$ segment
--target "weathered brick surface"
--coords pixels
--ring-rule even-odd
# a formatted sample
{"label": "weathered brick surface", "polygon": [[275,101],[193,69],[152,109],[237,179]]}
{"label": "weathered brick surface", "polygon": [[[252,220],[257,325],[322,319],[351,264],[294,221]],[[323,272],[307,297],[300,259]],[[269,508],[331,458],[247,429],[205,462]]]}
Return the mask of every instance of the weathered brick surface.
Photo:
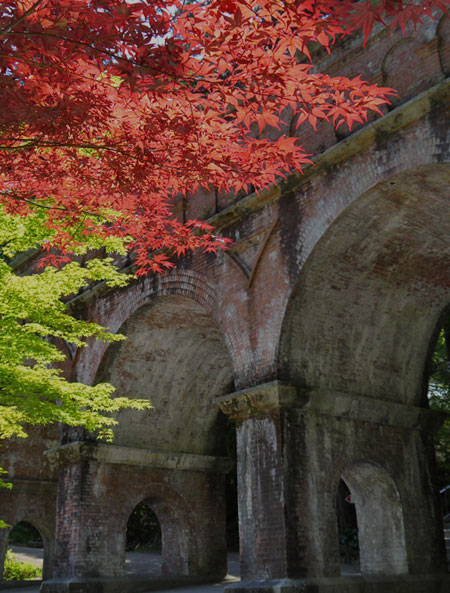
{"label": "weathered brick surface", "polygon": [[[56,485],[54,481],[38,479],[24,479],[16,478],[12,480],[13,489],[9,490],[4,488],[0,489],[0,501],[1,517],[10,527],[0,530],[0,573],[3,574],[3,566],[9,533],[14,526],[21,521],[25,521],[31,524],[40,532],[44,546],[44,578],[51,578],[53,574],[55,539]],[[33,476],[31,468],[29,472]]]}
{"label": "weathered brick surface", "polygon": [[[344,479],[355,497],[360,530],[362,571],[368,575],[426,575],[444,570],[442,538],[433,485],[431,438],[432,420],[424,413],[427,357],[441,314],[450,301],[450,211],[447,191],[450,179],[449,72],[450,27],[448,17],[405,35],[377,30],[363,50],[359,39],[346,40],[329,56],[319,56],[324,72],[362,77],[398,88],[399,95],[387,115],[353,131],[343,129],[336,133],[324,124],[314,135],[286,117],[286,127],[303,139],[306,149],[317,153],[315,164],[275,188],[242,199],[205,192],[190,206],[180,206],[179,216],[207,216],[234,243],[227,253],[188,256],[164,277],[142,279],[119,291],[88,291],[73,305],[82,315],[128,335],[128,342],[111,347],[96,343],[73,358],[72,377],[90,383],[102,379],[113,381],[121,394],[150,398],[156,409],[150,413],[124,412],[116,444],[168,455],[220,456],[224,454],[224,419],[213,400],[220,397],[222,408],[238,417],[238,472],[242,575],[249,579],[332,577],[339,574],[338,537],[335,505],[338,480]],[[126,519],[139,501],[148,500],[156,511],[166,534],[164,560],[167,573],[220,574],[224,569],[223,474],[174,468],[142,467],[84,457],[59,470],[56,571],[58,578],[122,575]],[[3,453],[2,466],[12,461],[22,477],[35,477],[36,456],[30,464],[17,460],[16,444]],[[37,469],[40,480],[55,480],[55,468],[47,461]],[[19,516],[25,499],[11,495],[13,512]],[[62,443],[80,439],[80,431],[65,431]],[[238,404],[224,404],[225,393],[244,390],[230,399]],[[292,386],[286,392],[272,382],[278,378]]]}
{"label": "weathered brick surface", "polygon": [[125,571],[125,546],[127,521],[136,504],[145,501],[151,506],[160,521],[163,540],[163,575],[215,575],[222,578],[226,570],[224,476],[215,473],[173,470],[100,463],[88,458],[82,458],[78,463],[70,464],[61,471],[58,493],[58,509],[56,565],[55,577],[98,577],[123,575]]}

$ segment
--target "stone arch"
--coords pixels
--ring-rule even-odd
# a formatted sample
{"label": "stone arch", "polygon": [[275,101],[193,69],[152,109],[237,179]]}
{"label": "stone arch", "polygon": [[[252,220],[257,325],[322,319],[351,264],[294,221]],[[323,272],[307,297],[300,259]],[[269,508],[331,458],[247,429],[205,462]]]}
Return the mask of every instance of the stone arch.
{"label": "stone arch", "polygon": [[[240,332],[237,323],[233,320],[221,318],[222,311],[219,305],[220,300],[214,285],[207,277],[191,269],[177,269],[164,275],[143,278],[138,281],[132,283],[124,289],[113,291],[103,298],[99,298],[88,304],[89,318],[108,327],[114,333],[120,332],[129,319],[138,313],[140,309],[164,297],[180,297],[198,303],[211,318],[213,325],[223,333],[223,340],[229,353],[231,362],[236,359]],[[71,379],[91,384],[98,378],[99,370],[109,346],[97,340],[86,349],[81,350]]]}
{"label": "stone arch", "polygon": [[445,110],[433,112],[429,117],[404,130],[390,130],[390,126],[394,123],[396,110],[383,117],[383,129],[378,131],[378,124],[355,133],[351,138],[356,147],[364,146],[374,131],[376,140],[371,152],[358,151],[347,153],[353,144],[349,142],[341,143],[341,147],[335,159],[328,160],[325,155],[317,160],[317,169],[301,178],[294,176],[281,189],[281,196],[277,204],[279,222],[279,247],[283,260],[284,288],[282,282],[272,298],[277,300],[277,310],[279,314],[273,322],[279,338],[273,345],[273,364],[276,369],[281,353],[280,349],[286,327],[286,320],[293,302],[299,279],[303,274],[315,248],[327,232],[349,207],[380,184],[399,175],[408,176],[408,172],[428,167],[443,166],[450,160],[448,137],[449,131]]}
{"label": "stone arch", "polygon": [[53,569],[55,546],[55,537],[54,526],[50,524],[45,520],[40,517],[36,517],[32,509],[29,509],[23,516],[21,521],[25,521],[31,524],[40,532],[43,542],[44,547],[43,566],[43,581],[52,577],[53,573]]}
{"label": "stone arch", "polygon": [[1,560],[0,564],[1,574],[3,574],[3,564],[5,555],[8,545],[8,539],[14,527],[20,523],[25,522],[29,524],[37,530],[41,536],[43,544],[43,580],[52,578],[53,574],[53,567],[55,539],[54,531],[53,527],[40,517],[36,516],[32,509],[23,509],[20,513],[16,515],[7,528],[2,529],[1,547],[0,552],[1,556]]}
{"label": "stone arch", "polygon": [[352,500],[355,504],[358,524],[358,535],[360,555],[361,573],[373,575],[378,574],[391,575],[406,574],[408,570],[403,513],[399,491],[393,479],[384,468],[370,462],[363,461],[353,464],[345,469],[341,477],[350,489]]}
{"label": "stone arch", "polygon": [[383,400],[392,400],[410,405],[424,404],[424,368],[430,341],[438,318],[450,299],[449,242],[450,209],[446,189],[450,180],[450,164],[440,163],[415,168],[387,179],[366,192],[337,218],[318,242],[304,267],[291,299],[284,321],[279,354],[280,373],[282,378],[298,385],[361,394]]}
{"label": "stone arch", "polygon": [[153,483],[144,496],[135,497],[132,503],[126,506],[123,525],[125,533],[128,518],[139,503],[146,503],[154,512],[160,522],[162,541],[162,560],[161,573],[166,576],[189,575],[191,546],[189,541],[192,530],[189,508],[182,496],[166,485],[161,483]]}
{"label": "stone arch", "polygon": [[153,300],[150,304],[142,306],[125,322],[120,331],[127,336],[127,340],[110,346],[100,368],[98,379],[111,382],[121,395],[151,399],[154,409],[145,412],[124,410],[118,415],[119,425],[115,431],[115,444],[151,449],[159,452],[203,454],[212,455],[222,452],[220,416],[213,398],[232,391],[233,377],[231,364],[222,334],[205,308],[197,302],[184,296],[167,295]]}
{"label": "stone arch", "polygon": [[[365,506],[361,476],[371,473],[361,465],[360,476],[341,472],[363,460],[387,469],[382,477],[387,492],[379,491],[380,500],[392,493],[393,500],[401,496],[405,543],[401,543],[402,526],[394,534],[402,551],[399,563],[393,567],[381,560],[378,574],[438,572],[444,565],[442,534],[432,474],[432,450],[429,419],[434,415],[426,409],[427,357],[437,321],[450,299],[450,242],[449,163],[436,163],[415,167],[391,176],[364,192],[337,216],[317,242],[298,277],[282,326],[278,360],[279,378],[293,392],[285,399],[284,448],[289,456],[289,481],[286,490],[292,498],[289,510],[297,523],[295,535],[305,550],[302,571],[313,576],[337,574],[338,557],[336,528],[335,495],[339,478],[360,491],[360,507]],[[377,572],[377,559],[367,559],[374,549],[366,545],[365,571]],[[386,476],[396,476],[396,489]],[[306,531],[311,537],[305,545],[303,538]],[[400,522],[398,513],[392,520]]]}

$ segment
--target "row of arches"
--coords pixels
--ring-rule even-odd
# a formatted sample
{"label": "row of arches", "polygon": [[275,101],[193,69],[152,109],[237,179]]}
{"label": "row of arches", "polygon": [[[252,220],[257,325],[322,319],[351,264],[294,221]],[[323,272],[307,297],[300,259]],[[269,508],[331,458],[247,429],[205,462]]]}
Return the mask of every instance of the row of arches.
{"label": "row of arches", "polygon": [[[279,417],[243,417],[238,419],[237,481],[239,485],[239,517],[244,577],[315,576],[341,573],[338,505],[339,479],[347,486],[356,514],[360,574],[399,575],[416,570],[422,548],[429,547],[428,569],[438,564],[439,546],[434,533],[425,533],[424,524],[435,521],[430,451],[420,426],[408,424],[408,415],[426,407],[426,367],[441,315],[450,299],[449,241],[450,219],[446,189],[450,181],[450,168],[446,163],[418,167],[384,180],[342,210],[317,241],[292,288],[286,309],[281,305],[287,298],[274,291],[254,296],[253,306],[264,299],[263,316],[244,316],[241,337],[230,339],[223,312],[234,310],[238,319],[249,307],[239,289],[216,301],[217,310],[211,309],[210,290],[202,300],[194,290],[185,295],[186,282],[167,283],[164,294],[141,304],[119,328],[129,339],[111,346],[103,357],[95,380],[111,381],[122,395],[150,398],[155,409],[142,414],[130,410],[120,413],[115,445],[127,448],[142,448],[167,455],[226,456],[227,421],[215,402],[243,386],[235,363],[238,358],[253,360],[252,369],[262,369],[262,350],[278,357],[262,374],[246,374],[247,386],[278,379],[309,395],[311,412],[306,415],[301,408],[288,410]],[[189,532],[180,528],[183,522],[161,499],[152,506],[161,522],[164,571],[190,575]],[[283,256],[283,222],[269,244],[273,263]],[[281,338],[277,347],[274,339],[261,350],[258,340],[279,325]],[[206,538],[196,552],[199,567],[212,545]],[[317,410],[317,401],[326,393],[332,409]],[[273,560],[274,547],[284,551]],[[236,322],[229,314],[233,336]],[[217,478],[206,478],[209,489]],[[171,553],[164,542],[174,542]],[[413,534],[424,530],[422,540]]]}
{"label": "row of arches", "polygon": [[[345,172],[339,175],[321,214],[320,224],[301,227],[302,210],[295,211],[293,204],[305,208],[301,198],[289,197],[291,206],[279,205],[279,225],[274,225],[264,251],[266,260],[258,265],[260,280],[249,289],[238,281],[231,258],[218,257],[216,279],[193,270],[180,269],[161,278],[146,280],[129,288],[126,299],[121,293],[93,306],[92,315],[113,329],[130,335],[124,350],[117,344],[107,350],[101,343],[78,358],[73,378],[89,382],[107,379],[114,381],[127,393],[136,378],[144,379],[140,369],[150,366],[160,368],[157,388],[166,389],[170,397],[196,393],[200,387],[191,385],[185,388],[185,379],[196,377],[200,359],[210,366],[203,374],[211,383],[202,382],[204,398],[209,391],[215,397],[272,378],[280,378],[294,384],[348,391],[368,396],[420,406],[424,404],[424,370],[429,347],[440,317],[450,298],[448,271],[448,210],[447,189],[450,178],[450,166],[446,163],[427,164],[408,169],[403,161],[399,166],[402,171],[375,185],[358,197],[346,195]],[[375,180],[373,171],[367,169],[356,181],[363,187]],[[119,351],[122,369],[111,363]],[[181,376],[169,374],[175,363],[179,368]],[[125,365],[130,376],[118,377]],[[270,281],[270,289],[264,291],[264,277]],[[149,331],[137,336],[144,323]],[[159,346],[167,342],[164,354]]]}
{"label": "row of arches", "polygon": [[[339,482],[336,498],[336,516],[338,527],[341,568],[341,574],[369,574],[374,555],[383,556],[383,564],[389,563],[392,574],[402,574],[407,572],[403,519],[398,491],[392,479],[380,468],[368,463],[359,463],[345,472]],[[150,498],[142,501],[134,508],[127,521],[125,543],[125,574],[132,576],[146,575],[157,576],[162,574],[183,575],[189,574],[187,564],[181,560],[187,560],[187,543],[183,535],[182,522],[173,520],[173,512],[164,501]],[[18,554],[25,552],[31,562],[42,570],[43,578],[52,578],[50,550],[54,546],[53,538],[45,537],[30,521],[21,521],[10,529],[6,548]],[[233,555],[229,555],[228,573],[236,577],[239,573],[233,561]],[[235,534],[229,532],[230,541],[229,551],[235,552]],[[393,558],[397,558],[397,565],[392,565]]]}
{"label": "row of arches", "polygon": [[[127,517],[140,515],[135,503],[144,501],[155,515],[145,510],[146,521],[161,525],[161,572],[186,575],[222,569],[225,546],[225,482],[212,467],[231,452],[226,447],[230,424],[216,403],[229,395],[239,401],[238,390],[282,380],[296,391],[296,402],[287,410],[258,408],[238,419],[237,473],[241,554],[244,578],[335,575],[346,570],[342,565],[360,560],[355,570],[363,574],[404,574],[416,569],[423,549],[435,542],[420,569],[431,571],[438,565],[439,543],[436,534],[425,535],[427,520],[438,526],[432,489],[432,455],[426,430],[408,419],[427,407],[426,392],[427,365],[441,317],[450,299],[450,220],[447,193],[450,169],[446,163],[412,169],[378,184],[341,212],[317,240],[299,276],[281,296],[282,286],[259,294],[251,304],[264,301],[261,315],[249,314],[251,294],[231,287],[213,302],[186,288],[188,277],[194,287],[196,275],[185,273],[185,283],[166,280],[136,284],[126,293],[111,296],[111,302],[95,305],[107,315],[121,304],[120,314],[105,324],[126,334],[127,340],[77,361],[76,378],[111,382],[120,394],[149,399],[155,408],[147,412],[121,411],[114,446],[123,455],[118,463],[85,458],[62,470],[57,522],[57,576],[119,576],[124,570]],[[284,222],[271,240],[266,264],[258,267],[258,274],[277,275],[283,258]],[[143,491],[152,482],[173,488],[171,500],[162,492],[150,498]],[[83,510],[77,530],[73,530],[73,517],[65,510],[70,505]],[[240,357],[249,367],[240,375]],[[156,296],[155,282],[166,288]],[[422,538],[413,543],[415,529]],[[82,435],[81,440],[92,440],[92,435]],[[134,454],[139,461],[127,462]],[[230,334],[225,319],[230,318]]]}

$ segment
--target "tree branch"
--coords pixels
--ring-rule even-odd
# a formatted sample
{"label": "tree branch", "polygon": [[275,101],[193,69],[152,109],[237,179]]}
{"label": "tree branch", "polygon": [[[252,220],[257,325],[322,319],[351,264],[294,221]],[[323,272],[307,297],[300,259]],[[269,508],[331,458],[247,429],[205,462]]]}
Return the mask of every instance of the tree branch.
{"label": "tree branch", "polygon": [[0,32],[0,38],[4,36],[16,26],[22,22],[24,20],[38,8],[44,1],[45,0],[37,0],[37,2],[29,9],[23,13],[23,15]]}
{"label": "tree branch", "polygon": [[[73,213],[74,212],[65,207],[59,206],[46,205],[26,197],[15,194],[0,191],[0,195],[6,196],[9,198],[25,202],[37,207],[49,210],[56,210]],[[83,211],[82,214],[101,218],[102,215],[98,214],[88,211]]]}

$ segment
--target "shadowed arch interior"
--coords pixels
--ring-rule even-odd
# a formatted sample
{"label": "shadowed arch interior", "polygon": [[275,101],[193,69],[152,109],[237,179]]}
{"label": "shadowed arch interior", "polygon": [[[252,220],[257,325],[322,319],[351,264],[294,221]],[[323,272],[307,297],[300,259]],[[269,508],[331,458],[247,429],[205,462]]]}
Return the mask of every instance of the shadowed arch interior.
{"label": "shadowed arch interior", "polygon": [[[164,495],[159,494],[148,497],[143,500],[134,508],[133,512],[146,506],[153,511],[155,520],[159,526],[160,548],[159,552],[163,555],[160,560],[161,566],[161,574],[166,575],[189,575],[189,557],[188,534],[187,526],[188,518],[187,510],[179,506],[176,496]],[[134,572],[126,571],[130,574],[144,574],[148,570],[150,574],[154,574],[151,567],[144,565],[141,569]],[[127,533],[130,526],[130,515],[127,525]]]}
{"label": "shadowed arch interior", "polygon": [[115,444],[119,445],[144,448],[167,453],[187,453],[212,455],[224,453],[224,432],[227,424],[212,399],[233,390],[233,380],[230,359],[221,333],[208,312],[198,302],[179,296],[168,296],[156,299],[152,304],[142,307],[123,325],[120,331],[127,336],[127,340],[112,346],[108,351],[101,366],[98,379],[111,382],[116,388],[118,394],[149,399],[155,408],[146,412],[123,410],[118,417],[119,425],[115,430]]}
{"label": "shadowed arch interior", "polygon": [[450,296],[450,203],[448,196],[450,177],[450,164],[442,163],[420,167],[395,176],[375,186],[344,211],[330,227],[312,252],[301,274],[286,314],[281,337],[279,360],[281,377],[292,383],[318,389],[328,389],[417,405],[425,403],[426,381],[424,370],[430,341],[437,321]]}

